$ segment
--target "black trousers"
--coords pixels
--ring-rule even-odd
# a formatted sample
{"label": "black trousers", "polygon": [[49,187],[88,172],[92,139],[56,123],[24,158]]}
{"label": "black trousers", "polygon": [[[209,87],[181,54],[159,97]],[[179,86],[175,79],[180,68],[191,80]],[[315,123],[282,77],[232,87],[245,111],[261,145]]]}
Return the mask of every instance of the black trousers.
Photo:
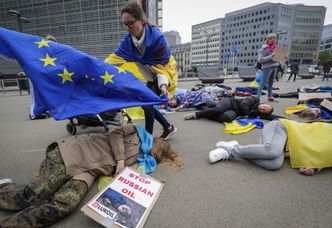
{"label": "black trousers", "polygon": [[232,111],[232,107],[230,99],[226,99],[228,98],[224,99],[221,99],[220,101],[215,107],[206,109],[207,110],[200,111],[195,113],[197,118],[204,118],[216,121],[221,123],[226,122],[231,122],[237,117],[237,113],[233,110]]}

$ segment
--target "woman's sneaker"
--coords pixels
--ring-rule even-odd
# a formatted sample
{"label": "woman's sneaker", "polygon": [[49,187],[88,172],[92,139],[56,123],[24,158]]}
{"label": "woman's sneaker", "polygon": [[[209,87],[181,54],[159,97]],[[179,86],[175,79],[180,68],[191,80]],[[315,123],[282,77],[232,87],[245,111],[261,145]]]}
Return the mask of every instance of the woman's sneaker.
{"label": "woman's sneaker", "polygon": [[0,179],[0,188],[8,184],[11,184],[12,182],[12,180],[10,179]]}
{"label": "woman's sneaker", "polygon": [[226,149],[230,148],[234,148],[234,147],[239,145],[239,143],[235,140],[227,142],[225,141],[220,141],[216,143],[216,147],[219,148],[224,148]]}
{"label": "woman's sneaker", "polygon": [[167,140],[177,132],[177,128],[175,127],[173,126],[175,125],[171,125],[170,128],[164,130],[161,136],[159,137],[165,141]]}
{"label": "woman's sneaker", "polygon": [[226,150],[221,148],[216,148],[218,149],[215,149],[211,151],[210,151],[209,155],[209,159],[211,163],[214,163],[221,160],[228,160],[229,158],[229,154]]}

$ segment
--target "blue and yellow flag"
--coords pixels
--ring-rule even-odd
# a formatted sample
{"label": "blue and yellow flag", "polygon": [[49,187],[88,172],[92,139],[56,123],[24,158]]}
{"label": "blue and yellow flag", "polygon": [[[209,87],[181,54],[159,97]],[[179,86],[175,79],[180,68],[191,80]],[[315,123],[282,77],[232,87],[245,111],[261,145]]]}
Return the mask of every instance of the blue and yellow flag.
{"label": "blue and yellow flag", "polygon": [[250,131],[255,128],[256,128],[260,129],[264,127],[264,123],[261,121],[259,117],[255,117],[257,118],[242,118],[231,121],[233,122],[227,123],[225,121],[224,125],[225,125],[224,133],[233,134],[242,134]]}
{"label": "blue and yellow flag", "polygon": [[54,119],[59,120],[70,118],[81,115],[87,115],[96,114],[110,110],[115,110],[128,107],[142,106],[167,103],[167,98],[161,98],[156,95],[131,73],[121,68],[119,68],[87,54],[79,51],[69,46],[49,41],[37,36],[16,32],[2,28],[0,28],[0,55],[17,61],[33,83],[34,90],[38,92],[35,102],[49,111],[50,111]]}

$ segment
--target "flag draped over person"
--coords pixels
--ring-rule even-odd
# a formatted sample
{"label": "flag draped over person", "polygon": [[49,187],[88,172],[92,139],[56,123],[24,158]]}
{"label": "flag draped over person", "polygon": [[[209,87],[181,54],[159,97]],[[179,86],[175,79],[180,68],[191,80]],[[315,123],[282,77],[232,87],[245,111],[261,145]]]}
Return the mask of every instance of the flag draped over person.
{"label": "flag draped over person", "polygon": [[106,62],[119,65],[123,68],[133,73],[138,79],[144,80],[144,77],[141,72],[137,64],[138,63],[151,66],[153,70],[168,77],[170,84],[167,89],[172,94],[174,93],[177,86],[178,75],[176,62],[174,58],[171,54],[171,51],[163,35],[156,26],[151,26],[145,25],[146,38],[145,45],[146,46],[143,55],[140,55],[136,50],[136,48],[129,33],[124,37],[120,45],[115,51],[115,52],[105,59]]}
{"label": "flag draped over person", "polygon": [[32,82],[37,95],[35,99],[38,109],[35,114],[38,115],[38,112],[50,111],[54,119],[59,120],[70,118],[75,116],[97,114],[105,111],[121,109],[128,107],[162,104],[168,101],[166,97],[158,97],[131,73],[123,69],[112,65],[94,57],[90,56],[71,47],[50,41],[47,41],[41,37],[17,32],[2,28],[0,28],[0,55],[18,62]]}

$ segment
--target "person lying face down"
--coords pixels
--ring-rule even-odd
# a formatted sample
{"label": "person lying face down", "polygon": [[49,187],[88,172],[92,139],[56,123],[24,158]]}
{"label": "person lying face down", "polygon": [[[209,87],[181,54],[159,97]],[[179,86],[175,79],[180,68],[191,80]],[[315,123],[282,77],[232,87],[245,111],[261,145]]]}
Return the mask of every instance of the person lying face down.
{"label": "person lying face down", "polygon": [[[56,141],[47,147],[46,156],[39,169],[39,172],[29,181],[25,184],[18,185],[9,181],[0,181],[0,209],[7,210],[18,211],[19,212],[0,222],[0,227],[47,227],[74,211],[81,200],[82,200],[95,179],[100,175],[110,175],[119,173],[124,167],[137,163],[137,159],[142,159],[142,150],[147,148],[145,142],[140,134],[147,135],[152,141],[152,135],[148,133],[142,128],[132,125],[124,125],[115,129],[109,133],[99,133],[74,136]],[[169,144],[158,137],[153,139],[152,148],[149,148],[148,156],[143,156],[143,158],[148,157],[152,164],[159,164],[166,163],[175,168],[183,168],[183,162],[179,155],[173,150]]]}

